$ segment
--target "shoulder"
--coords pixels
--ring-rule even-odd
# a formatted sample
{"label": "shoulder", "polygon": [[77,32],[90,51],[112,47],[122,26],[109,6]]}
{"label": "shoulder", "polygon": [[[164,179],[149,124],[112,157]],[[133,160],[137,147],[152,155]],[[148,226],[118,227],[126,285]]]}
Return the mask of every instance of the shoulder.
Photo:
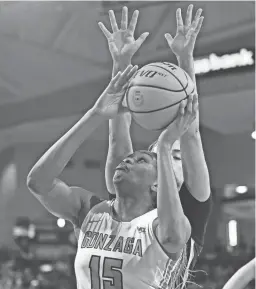
{"label": "shoulder", "polygon": [[76,223],[77,224],[73,224],[77,227],[80,228],[85,218],[89,212],[90,211],[93,209],[98,208],[98,205],[101,204],[105,204],[108,202],[101,198],[94,193],[89,192],[83,189],[76,187],[72,187],[72,191],[77,194],[80,204],[80,209],[78,212]]}
{"label": "shoulder", "polygon": [[95,205],[104,201],[104,199],[98,196],[98,194],[88,191],[80,187],[71,187],[72,193],[75,195],[81,206],[80,210],[82,209],[86,209],[88,210],[92,209]]}

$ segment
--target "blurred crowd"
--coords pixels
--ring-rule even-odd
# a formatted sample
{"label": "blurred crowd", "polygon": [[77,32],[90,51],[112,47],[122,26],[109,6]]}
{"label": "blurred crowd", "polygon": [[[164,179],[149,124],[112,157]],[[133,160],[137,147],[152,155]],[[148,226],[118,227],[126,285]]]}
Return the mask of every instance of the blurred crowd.
{"label": "blurred crowd", "polygon": [[[17,251],[11,250],[7,248],[2,248],[0,251],[0,264],[1,268],[0,273],[0,289],[76,289],[76,283],[73,265],[75,256],[71,256],[67,258],[46,264],[40,260],[36,260],[31,254],[27,254],[19,250]],[[250,260],[254,258],[255,254],[255,247],[248,249],[243,246],[238,247],[233,250],[228,251],[225,247],[220,246],[216,246],[215,250],[211,254],[207,253],[203,253],[198,262],[195,268],[194,281],[197,285],[191,283],[188,287],[188,289],[199,289],[198,284],[204,289],[221,289],[230,277],[242,266]],[[248,286],[248,289],[256,288],[254,282]]]}
{"label": "blurred crowd", "polygon": [[0,289],[71,289],[76,289],[76,284],[73,266],[74,262],[74,256],[55,262],[48,262],[37,260],[33,255],[27,254],[18,250],[11,250],[7,248],[1,248],[0,253]]}

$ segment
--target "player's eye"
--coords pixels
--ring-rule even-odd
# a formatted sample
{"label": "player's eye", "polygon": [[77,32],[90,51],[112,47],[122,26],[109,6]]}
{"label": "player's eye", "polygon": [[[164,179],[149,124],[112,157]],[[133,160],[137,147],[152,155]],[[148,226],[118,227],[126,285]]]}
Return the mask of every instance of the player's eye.
{"label": "player's eye", "polygon": [[124,163],[132,164],[132,160],[130,158],[128,159],[123,160]]}
{"label": "player's eye", "polygon": [[143,158],[139,158],[137,162],[140,163],[146,162],[147,161]]}
{"label": "player's eye", "polygon": [[173,156],[173,159],[177,161],[181,161],[181,157],[179,156]]}

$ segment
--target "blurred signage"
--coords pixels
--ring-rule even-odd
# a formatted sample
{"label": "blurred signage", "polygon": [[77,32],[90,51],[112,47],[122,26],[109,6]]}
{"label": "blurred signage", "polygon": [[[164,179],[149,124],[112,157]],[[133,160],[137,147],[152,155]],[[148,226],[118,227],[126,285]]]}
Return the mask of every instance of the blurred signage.
{"label": "blurred signage", "polygon": [[41,229],[36,228],[36,233],[34,239],[32,239],[30,245],[32,250],[38,259],[43,260],[57,260],[64,256],[70,255],[71,254],[75,254],[76,250],[77,241],[75,236],[74,231],[62,229],[57,229],[47,228]]}
{"label": "blurred signage", "polygon": [[253,66],[255,61],[254,58],[254,54],[253,50],[243,48],[239,51],[234,53],[226,54],[219,56],[214,53],[211,53],[208,57],[204,57],[199,59],[196,59],[194,63],[195,71],[196,75],[206,74],[210,72],[217,71],[223,71],[236,68]]}
{"label": "blurred signage", "polygon": [[74,235],[74,231],[72,230],[58,229],[40,229],[36,228],[36,232],[35,236],[33,240],[33,243],[39,244],[56,245],[67,245],[72,246],[70,247],[76,246],[76,239]]}
{"label": "blurred signage", "polygon": [[15,226],[13,229],[13,235],[15,238],[20,237],[28,237],[29,239],[33,239],[35,236],[35,226],[32,224],[30,224],[28,228],[24,228],[20,226]]}
{"label": "blurred signage", "polygon": [[32,239],[35,237],[35,225],[31,223],[30,219],[27,217],[18,217],[16,220],[15,226],[13,228],[12,233],[14,238],[25,237]]}
{"label": "blurred signage", "polygon": [[72,255],[73,254],[74,255],[76,251],[75,248],[71,248],[70,246],[64,245],[56,245],[36,244],[32,244],[31,246],[31,250],[35,255],[37,259],[42,260],[58,260],[66,256]]}

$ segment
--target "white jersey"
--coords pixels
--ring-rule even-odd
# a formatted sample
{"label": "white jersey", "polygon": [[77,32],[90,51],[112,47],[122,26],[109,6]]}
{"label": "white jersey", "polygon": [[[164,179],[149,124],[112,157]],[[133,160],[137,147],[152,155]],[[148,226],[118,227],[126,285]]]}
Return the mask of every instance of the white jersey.
{"label": "white jersey", "polygon": [[151,289],[149,288],[160,289],[173,288],[170,283],[174,282],[175,277],[185,255],[185,247],[178,260],[174,261],[169,258],[164,251],[154,235],[152,227],[153,221],[157,216],[157,209],[153,210],[128,222],[121,222],[114,219],[112,212],[113,201],[104,201],[91,209],[83,222],[79,236],[77,253],[75,261],[75,269],[78,289]]}

